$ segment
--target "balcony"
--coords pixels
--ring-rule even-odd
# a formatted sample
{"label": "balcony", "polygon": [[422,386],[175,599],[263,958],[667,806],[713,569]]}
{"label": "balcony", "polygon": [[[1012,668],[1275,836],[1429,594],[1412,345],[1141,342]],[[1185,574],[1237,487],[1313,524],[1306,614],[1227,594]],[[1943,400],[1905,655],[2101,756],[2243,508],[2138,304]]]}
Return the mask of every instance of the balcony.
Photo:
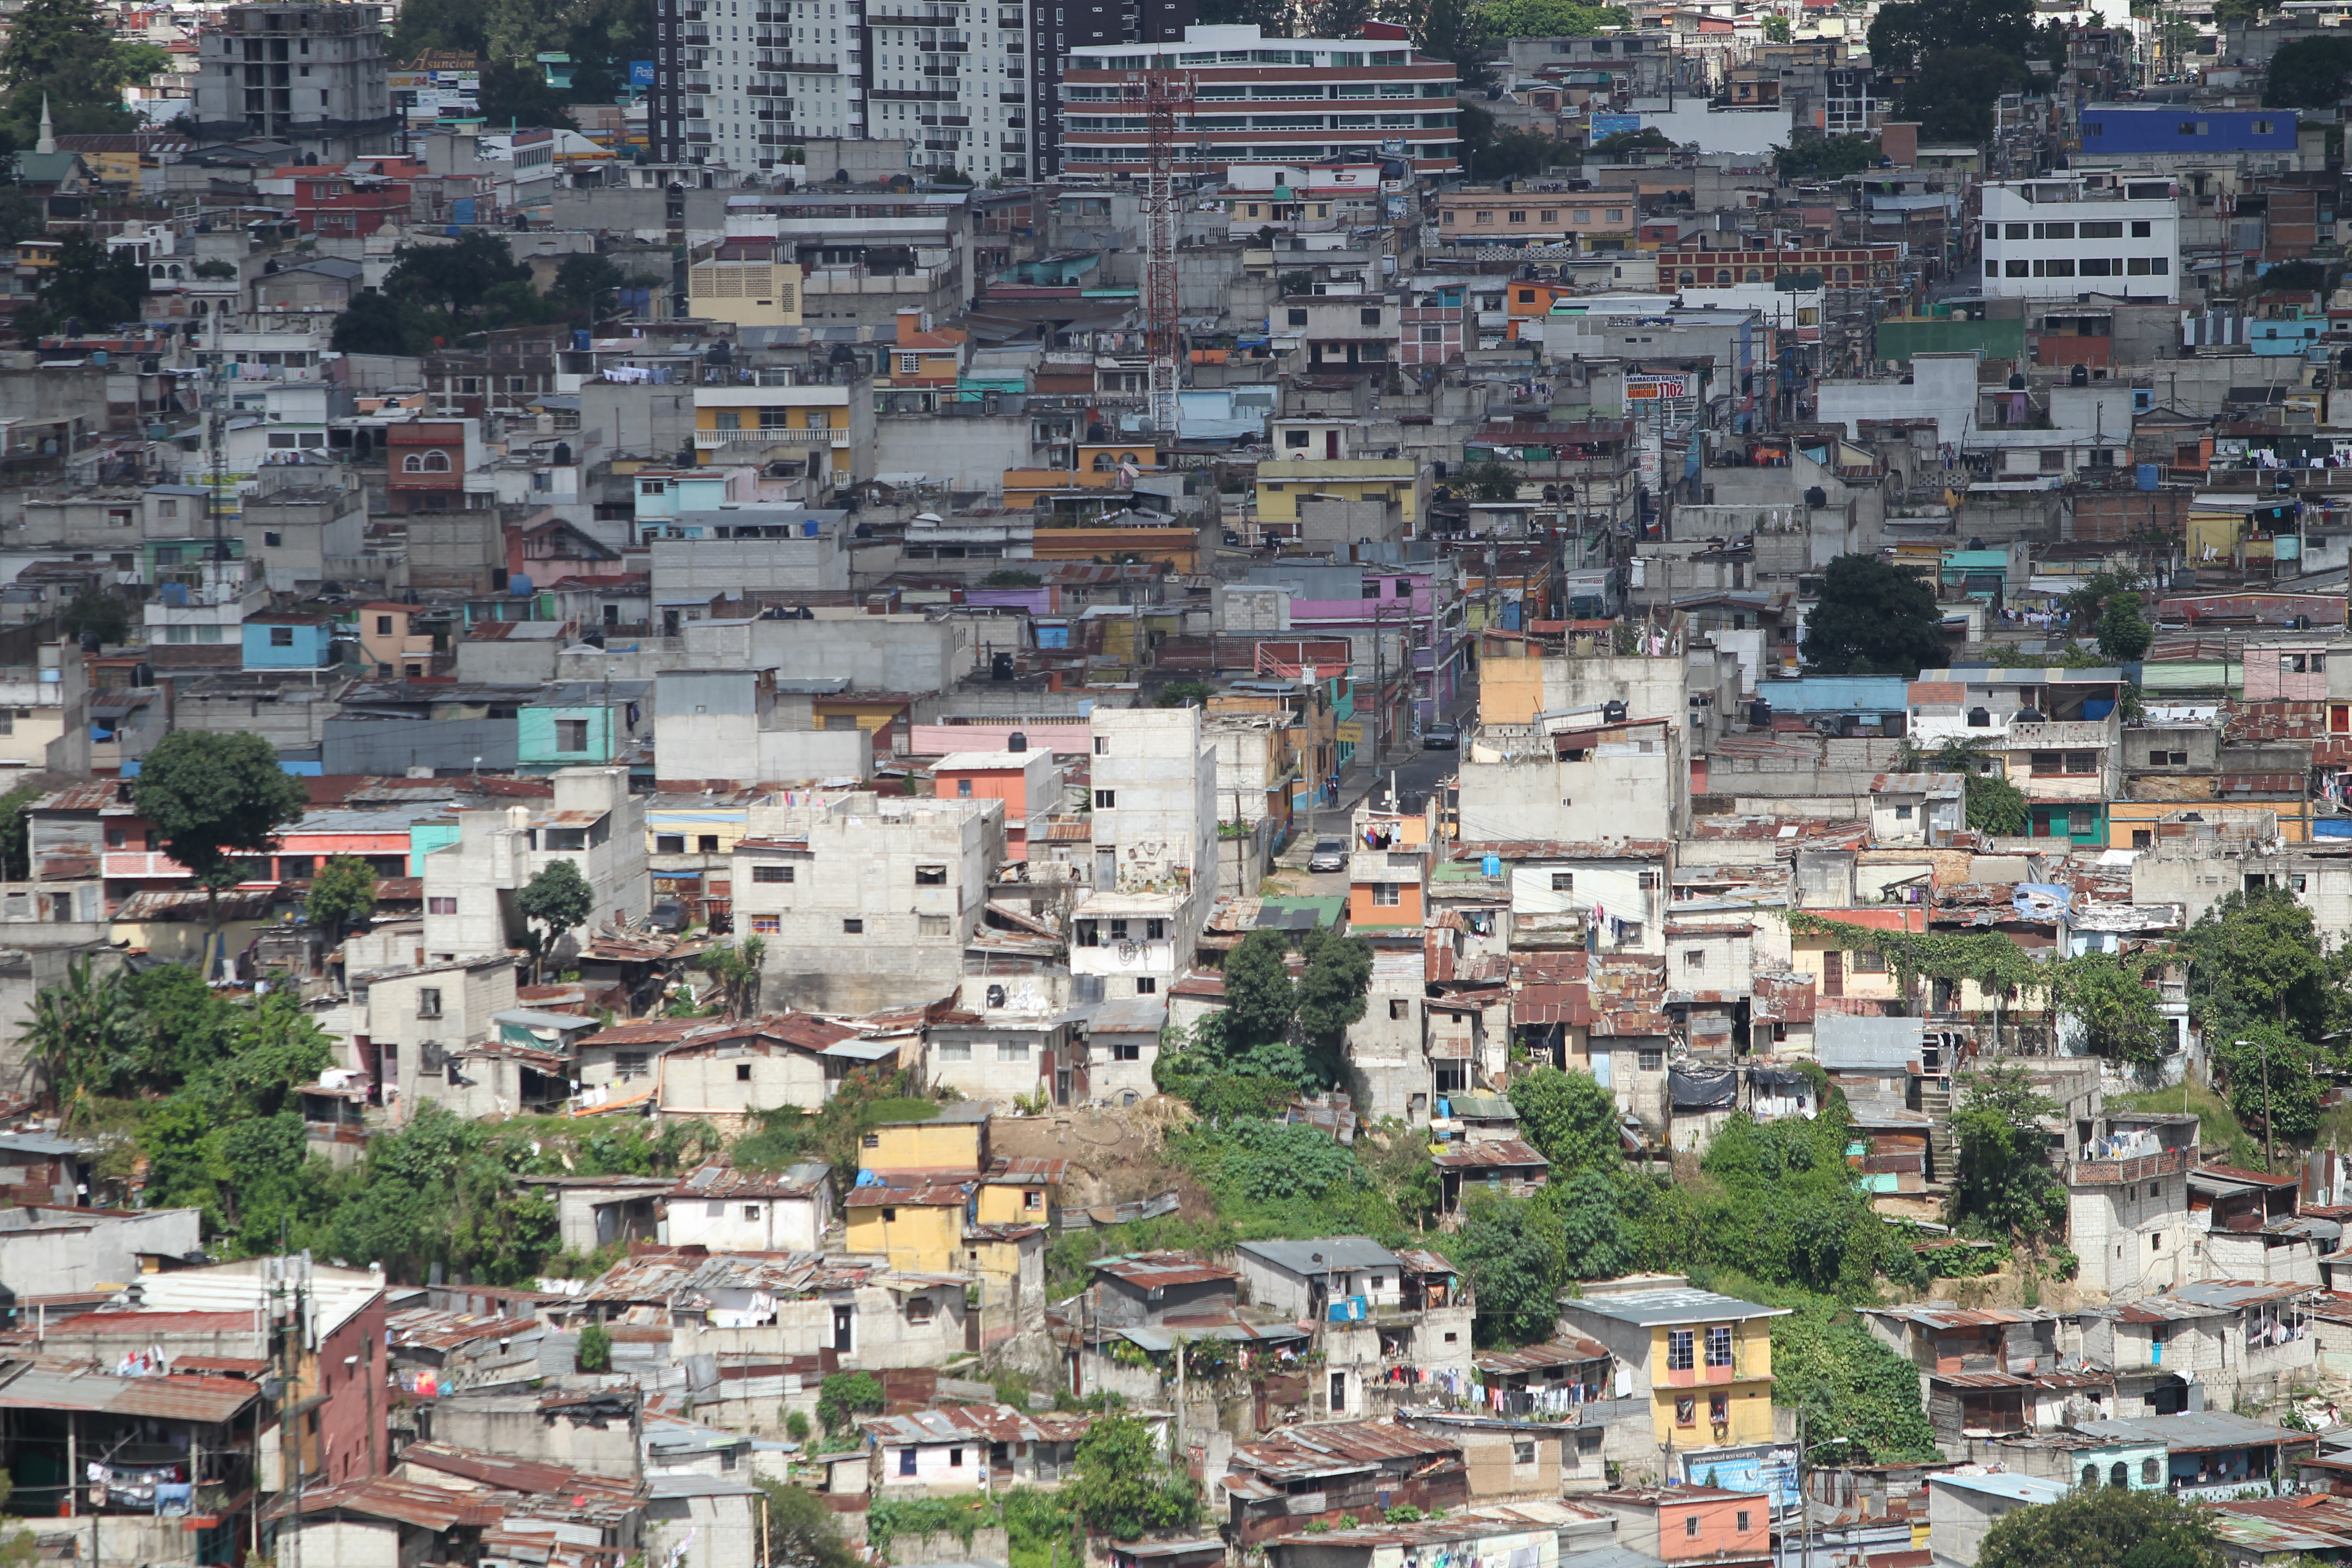
{"label": "balcony", "polygon": [[2067,1162],[2064,1180],[2070,1184],[2120,1185],[2187,1170],[2188,1152],[2176,1149],[2124,1160],[2078,1160]]}
{"label": "balcony", "polygon": [[845,449],[850,444],[850,432],[846,429],[796,429],[771,428],[728,431],[698,429],[694,433],[694,445],[701,450],[766,447],[827,447]]}

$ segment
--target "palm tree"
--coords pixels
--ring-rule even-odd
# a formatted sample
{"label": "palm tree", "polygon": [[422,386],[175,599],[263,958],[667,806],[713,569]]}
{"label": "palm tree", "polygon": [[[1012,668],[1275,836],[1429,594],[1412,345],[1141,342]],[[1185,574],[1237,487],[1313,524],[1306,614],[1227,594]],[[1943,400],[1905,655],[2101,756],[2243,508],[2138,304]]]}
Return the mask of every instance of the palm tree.
{"label": "palm tree", "polygon": [[39,991],[25,1039],[28,1058],[39,1070],[45,1087],[62,1112],[68,1100],[114,1088],[119,1079],[136,1074],[142,1033],[119,970],[98,974],[89,956],[72,961],[64,984]]}

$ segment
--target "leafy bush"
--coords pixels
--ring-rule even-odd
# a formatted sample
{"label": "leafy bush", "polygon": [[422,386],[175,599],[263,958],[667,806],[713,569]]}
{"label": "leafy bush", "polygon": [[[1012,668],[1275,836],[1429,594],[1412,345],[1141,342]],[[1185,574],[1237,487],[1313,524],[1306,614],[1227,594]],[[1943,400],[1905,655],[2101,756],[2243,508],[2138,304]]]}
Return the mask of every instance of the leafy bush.
{"label": "leafy bush", "polygon": [[886,1399],[881,1384],[866,1373],[838,1372],[825,1375],[820,1387],[817,1415],[828,1436],[837,1436],[848,1431],[856,1415],[878,1414],[885,1408]]}

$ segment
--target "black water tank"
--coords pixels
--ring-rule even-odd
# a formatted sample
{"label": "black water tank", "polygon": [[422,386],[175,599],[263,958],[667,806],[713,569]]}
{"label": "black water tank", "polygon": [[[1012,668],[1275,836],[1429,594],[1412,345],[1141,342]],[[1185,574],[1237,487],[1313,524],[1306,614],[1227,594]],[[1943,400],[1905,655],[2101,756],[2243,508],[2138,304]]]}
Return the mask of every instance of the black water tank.
{"label": "black water tank", "polygon": [[1804,491],[1804,499],[1808,507],[1818,510],[1826,507],[1830,501],[1824,488],[1818,486],[1811,486]]}
{"label": "black water tank", "polygon": [[1012,680],[1014,677],[1015,668],[1014,656],[1009,652],[998,652],[992,655],[991,665],[991,676],[993,680]]}
{"label": "black water tank", "polygon": [[2084,386],[2089,384],[2090,378],[2088,368],[2084,363],[2075,363],[2070,374],[2070,384],[2074,386]]}
{"label": "black water tank", "polygon": [[1602,717],[1605,723],[1615,724],[1623,722],[1627,716],[1627,705],[1621,700],[1611,700],[1604,703],[1602,709]]}
{"label": "black water tank", "polygon": [[131,677],[131,684],[136,688],[149,688],[154,685],[152,666],[144,661],[134,665]]}
{"label": "black water tank", "polygon": [[94,631],[85,631],[79,635],[79,647],[86,655],[95,655],[100,652],[104,642],[100,633]]}
{"label": "black water tank", "polygon": [[1757,729],[1769,729],[1773,713],[1769,700],[1759,698],[1749,703],[1748,721],[1750,727]]}
{"label": "black water tank", "polygon": [[2037,709],[2029,706],[2021,709],[2014,714],[2012,721],[2021,723],[2040,723],[2047,721],[2044,715]]}
{"label": "black water tank", "polygon": [[2026,381],[2021,373],[2012,373],[2008,381],[2008,390],[2014,391],[2021,391],[2026,389]]}
{"label": "black water tank", "polygon": [[1015,731],[1008,735],[1005,745],[1006,752],[1016,753],[1025,752],[1027,746],[1025,732]]}
{"label": "black water tank", "polygon": [[558,442],[553,448],[552,457],[552,464],[557,467],[569,467],[572,461],[572,450],[568,442]]}

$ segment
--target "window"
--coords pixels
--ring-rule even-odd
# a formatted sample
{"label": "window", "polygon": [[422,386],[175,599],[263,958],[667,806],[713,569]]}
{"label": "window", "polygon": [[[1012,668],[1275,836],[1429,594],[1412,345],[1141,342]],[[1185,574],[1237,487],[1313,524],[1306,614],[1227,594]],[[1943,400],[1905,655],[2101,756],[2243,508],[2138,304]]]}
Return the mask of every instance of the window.
{"label": "window", "polygon": [[684,835],[656,835],[655,851],[658,854],[684,854]]}
{"label": "window", "polygon": [[1134,983],[1135,994],[1141,995],[1157,994],[1157,977],[1144,976],[1137,978]]}
{"label": "window", "polygon": [[1743,1510],[1737,1512],[1737,1530],[1744,1533],[1751,1529],[1751,1515],[1749,1510]]}
{"label": "window", "polygon": [[961,1468],[964,1463],[965,1449],[960,1447],[950,1448],[949,1462],[950,1468]]}
{"label": "window", "polygon": [[946,867],[942,864],[918,865],[915,869],[914,881],[919,886],[937,886],[945,885],[947,879]]}
{"label": "window", "polygon": [[556,742],[557,750],[564,752],[585,752],[588,748],[588,721],[583,720],[559,720],[555,721]]}
{"label": "window", "polygon": [[1690,1371],[1695,1367],[1695,1331],[1685,1328],[1669,1329],[1667,1366],[1670,1371]]}
{"label": "window", "polygon": [[1664,1053],[1663,1047],[1640,1047],[1637,1053],[1638,1069],[1644,1071],[1657,1071],[1664,1069]]}
{"label": "window", "polygon": [[1365,326],[1377,327],[1381,325],[1382,312],[1379,308],[1367,308],[1360,310],[1360,324]]}
{"label": "window", "polygon": [[436,915],[457,915],[458,900],[454,897],[431,897],[427,900],[427,913]]}
{"label": "window", "polygon": [[1109,755],[1109,743],[1108,737],[1097,736],[1092,739],[1092,749],[1095,755]]}
{"label": "window", "polygon": [[290,648],[294,643],[293,627],[289,626],[273,626],[268,628],[269,647]]}
{"label": "window", "polygon": [[1408,998],[1391,998],[1389,1002],[1389,1016],[1391,1021],[1406,1020],[1411,1017],[1411,1004]]}
{"label": "window", "polygon": [[1292,308],[1287,310],[1287,325],[1303,327],[1307,324],[1308,315],[1307,310],[1300,308]]}
{"label": "window", "polygon": [[1730,1367],[1733,1357],[1733,1330],[1728,1324],[1709,1325],[1706,1331],[1706,1363],[1709,1367]]}
{"label": "window", "polygon": [[1852,966],[1855,973],[1885,973],[1886,966],[1884,955],[1876,950],[1858,950],[1853,953]]}
{"label": "window", "polygon": [[1550,873],[1549,881],[1550,891],[1572,892],[1574,889],[1574,880],[1573,872],[1555,871]]}
{"label": "window", "polygon": [[[740,1062],[735,1065],[734,1072],[735,1079],[740,1082],[749,1082],[751,1079],[751,1064],[748,1062]],[[757,1217],[753,1215],[747,1217]]]}
{"label": "window", "polygon": [[1700,1529],[1700,1519],[1695,1511],[1685,1513],[1684,1518],[1685,1534],[1686,1538],[1697,1538]]}
{"label": "window", "polygon": [[2158,1482],[2160,1473],[2158,1462],[2155,1458],[2148,1458],[2142,1460],[2140,1470],[2140,1478],[2143,1485],[2153,1486]]}
{"label": "window", "polygon": [[862,918],[844,918],[842,924],[844,934],[864,934],[864,925]]}
{"label": "window", "polygon": [[420,988],[417,993],[417,1017],[432,1019],[442,1017],[442,992],[436,988]]}
{"label": "window", "polygon": [[1729,1394],[1717,1392],[1709,1396],[1709,1419],[1712,1424],[1719,1426],[1728,1423],[1729,1415]]}
{"label": "window", "polygon": [[1097,810],[1110,810],[1117,808],[1117,795],[1115,790],[1097,789],[1094,793],[1094,805]]}
{"label": "window", "polygon": [[1699,968],[1704,966],[1706,960],[1705,951],[1701,949],[1685,950],[1684,961],[1687,968]]}
{"label": "window", "polygon": [[961,778],[956,781],[957,786],[957,794],[959,797],[971,797],[973,794],[973,781],[969,778]]}
{"label": "window", "polygon": [[1397,907],[1401,905],[1402,884],[1390,882],[1373,884],[1373,903],[1375,907]]}
{"label": "window", "polygon": [[753,883],[774,884],[788,884],[795,881],[795,868],[789,865],[756,865],[751,871]]}
{"label": "window", "polygon": [[1157,941],[1165,939],[1165,920],[1158,918],[1151,918],[1145,921],[1145,936],[1147,940]]}
{"label": "window", "polygon": [[997,1059],[1001,1062],[1026,1062],[1029,1058],[1029,1044],[1024,1040],[1002,1040],[998,1042]]}
{"label": "window", "polygon": [[773,914],[755,914],[751,917],[751,928],[755,934],[781,934],[781,916]]}
{"label": "window", "polygon": [[919,935],[924,937],[943,937],[950,935],[952,930],[950,917],[944,915],[924,914],[919,916]]}
{"label": "window", "polygon": [[1514,1461],[1515,1465],[1530,1465],[1536,1463],[1536,1444],[1532,1441],[1515,1441],[1513,1447]]}
{"label": "window", "polygon": [[1082,947],[1095,947],[1099,945],[1099,930],[1097,922],[1092,920],[1082,920],[1076,922],[1076,945]]}
{"label": "window", "polygon": [[642,1078],[647,1075],[650,1053],[644,1051],[625,1051],[616,1052],[614,1060],[615,1079],[622,1081],[627,1081]]}
{"label": "window", "polygon": [[1114,1061],[1124,1062],[1133,1062],[1139,1061],[1141,1048],[1139,1045],[1132,1044],[1115,1044],[1112,1048],[1112,1057]]}

